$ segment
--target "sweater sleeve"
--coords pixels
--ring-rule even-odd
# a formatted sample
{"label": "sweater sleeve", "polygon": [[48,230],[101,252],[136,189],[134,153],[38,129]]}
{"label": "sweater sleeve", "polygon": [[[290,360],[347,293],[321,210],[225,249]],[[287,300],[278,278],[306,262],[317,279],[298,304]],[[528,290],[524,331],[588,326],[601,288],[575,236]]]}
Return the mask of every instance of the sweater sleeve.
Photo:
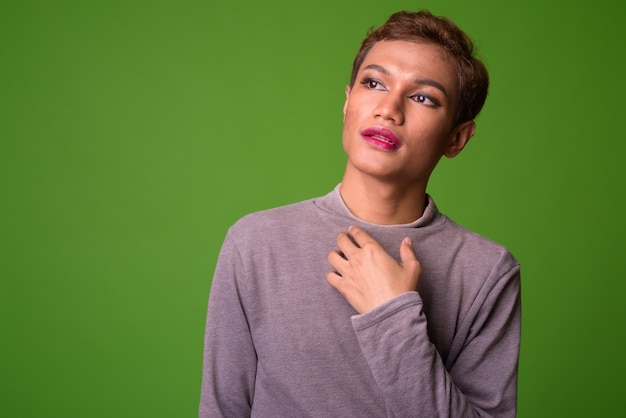
{"label": "sweater sleeve", "polygon": [[238,283],[245,275],[240,256],[231,238],[227,236],[219,256],[210,292],[205,337],[202,383],[199,412],[199,418],[218,417],[241,417],[250,416],[255,380],[257,360],[246,316],[241,304]]}
{"label": "sweater sleeve", "polygon": [[457,331],[446,366],[429,338],[427,331],[427,319],[424,313],[422,300],[417,291],[403,294],[367,313],[353,317],[352,322],[362,351],[377,383],[384,394],[390,416],[401,417],[421,416],[446,417],[516,417],[517,378],[521,315],[519,266],[515,266],[501,277],[491,278],[486,283],[487,289],[479,295]]}

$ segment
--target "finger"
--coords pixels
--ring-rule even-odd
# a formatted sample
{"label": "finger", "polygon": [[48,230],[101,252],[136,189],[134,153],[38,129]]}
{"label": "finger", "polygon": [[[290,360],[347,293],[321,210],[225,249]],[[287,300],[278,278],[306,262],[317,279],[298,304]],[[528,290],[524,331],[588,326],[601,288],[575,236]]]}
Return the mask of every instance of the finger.
{"label": "finger", "polygon": [[329,253],[327,257],[327,262],[340,274],[344,269],[347,262],[346,258],[343,255],[340,251],[334,250]]}
{"label": "finger", "polygon": [[421,273],[421,265],[415,254],[414,248],[410,237],[405,237],[402,242],[400,248],[400,256],[402,265],[406,268],[409,268],[414,274],[419,276]]}
{"label": "finger", "polygon": [[338,235],[337,240],[337,245],[340,251],[349,259],[351,253],[355,250],[359,248],[352,238],[347,233],[343,232]]}
{"label": "finger", "polygon": [[366,231],[361,228],[354,226],[350,226],[348,229],[350,235],[354,241],[357,246],[362,247],[369,242],[377,243],[377,241],[372,238]]}
{"label": "finger", "polygon": [[400,248],[400,254],[401,260],[403,265],[409,263],[416,262],[417,260],[412,243],[411,238],[407,236],[402,240]]}
{"label": "finger", "polygon": [[328,272],[326,278],[328,283],[337,290],[340,294],[344,295],[344,289],[343,280],[342,276],[337,273],[338,272]]}

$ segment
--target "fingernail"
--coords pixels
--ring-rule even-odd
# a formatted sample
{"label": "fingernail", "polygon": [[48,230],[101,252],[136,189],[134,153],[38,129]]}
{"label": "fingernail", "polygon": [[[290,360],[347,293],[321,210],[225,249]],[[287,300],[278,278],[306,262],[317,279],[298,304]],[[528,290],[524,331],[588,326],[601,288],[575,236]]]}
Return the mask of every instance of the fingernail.
{"label": "fingernail", "polygon": [[411,238],[407,236],[407,237],[404,238],[404,242],[407,244],[412,246],[412,242]]}

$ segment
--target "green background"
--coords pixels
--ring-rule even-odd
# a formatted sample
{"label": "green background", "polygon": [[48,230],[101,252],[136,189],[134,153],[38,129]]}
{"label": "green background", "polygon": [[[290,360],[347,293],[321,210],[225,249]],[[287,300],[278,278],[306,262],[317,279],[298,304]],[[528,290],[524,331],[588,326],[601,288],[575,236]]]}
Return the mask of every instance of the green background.
{"label": "green background", "polygon": [[353,57],[369,25],[380,25],[393,10],[426,8],[452,18],[473,37],[492,75],[490,96],[478,122],[477,135],[459,158],[443,161],[428,188],[444,212],[466,226],[509,247],[523,264],[523,335],[519,387],[519,417],[614,417],[622,411],[625,367],[625,276],[621,269],[625,231],[625,50],[624,7],[608,1],[372,1],[175,1],[2,1],[0,8],[0,351],[0,417],[184,417],[196,415],[200,387],[203,329],[212,270],[227,227],[246,213],[325,194],[340,181],[345,160],[340,144],[343,99]]}

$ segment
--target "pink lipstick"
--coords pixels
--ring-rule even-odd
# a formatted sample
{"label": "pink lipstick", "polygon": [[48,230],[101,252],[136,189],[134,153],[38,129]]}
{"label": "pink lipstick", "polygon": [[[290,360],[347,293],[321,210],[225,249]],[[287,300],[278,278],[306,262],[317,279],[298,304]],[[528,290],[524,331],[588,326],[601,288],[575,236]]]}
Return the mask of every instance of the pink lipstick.
{"label": "pink lipstick", "polygon": [[397,149],[400,147],[400,143],[397,138],[395,134],[391,131],[387,129],[380,127],[372,127],[368,128],[361,132],[361,135],[366,142],[372,146],[379,149],[392,151]]}

